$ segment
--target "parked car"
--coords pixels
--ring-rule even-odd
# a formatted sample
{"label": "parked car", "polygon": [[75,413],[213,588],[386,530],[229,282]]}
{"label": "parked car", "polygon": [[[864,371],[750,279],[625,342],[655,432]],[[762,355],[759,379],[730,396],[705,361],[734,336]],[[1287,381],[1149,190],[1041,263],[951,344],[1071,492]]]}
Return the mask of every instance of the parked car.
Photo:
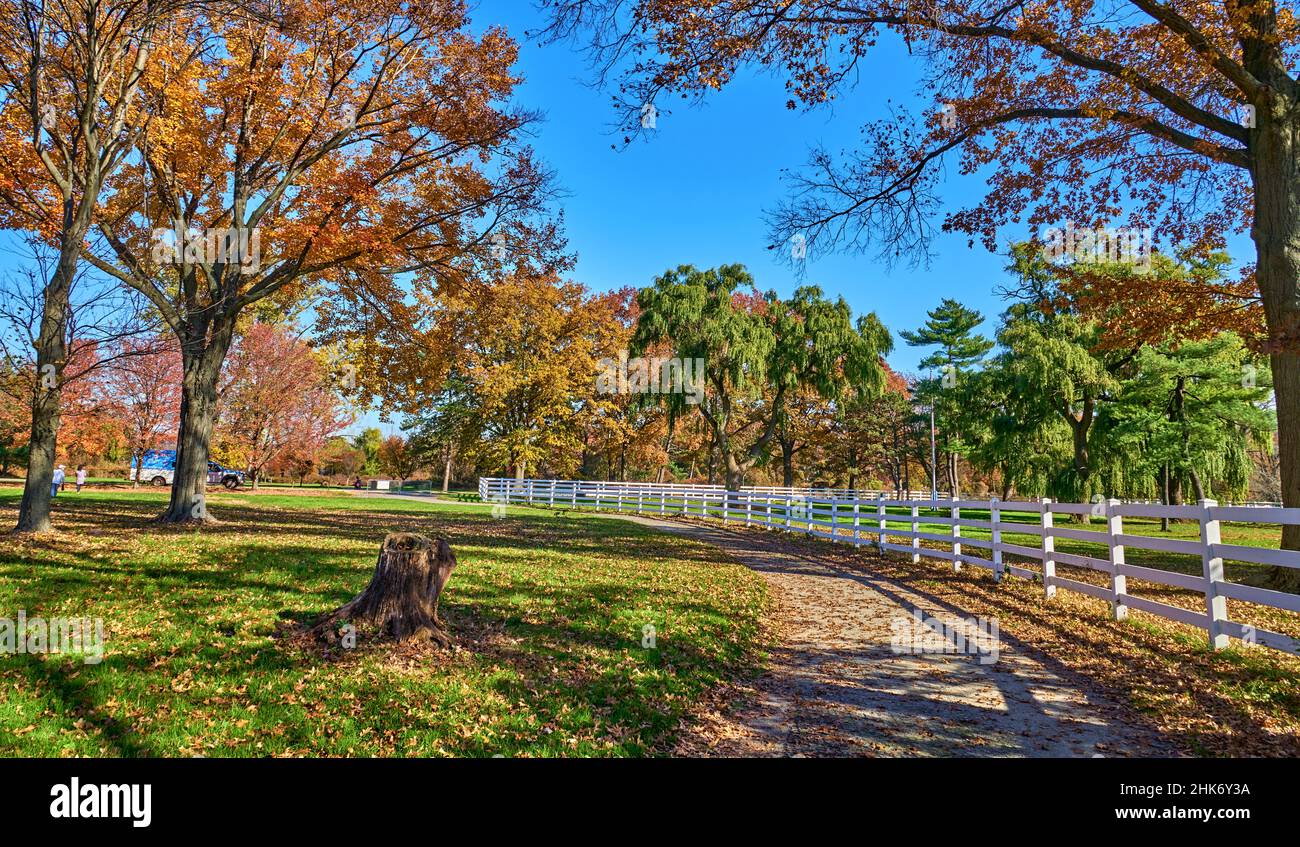
{"label": "parked car", "polygon": [[[133,459],[129,478],[156,486],[170,485],[174,480],[176,457],[176,450],[156,450],[145,452],[138,463]],[[245,481],[245,472],[225,467],[216,462],[210,461],[208,465],[207,483],[211,485],[219,484],[229,489],[239,488]]]}
{"label": "parked car", "polygon": [[224,467],[217,463],[210,461],[208,468],[208,484],[220,484],[229,489],[234,489],[240,487],[246,478],[244,472]]}

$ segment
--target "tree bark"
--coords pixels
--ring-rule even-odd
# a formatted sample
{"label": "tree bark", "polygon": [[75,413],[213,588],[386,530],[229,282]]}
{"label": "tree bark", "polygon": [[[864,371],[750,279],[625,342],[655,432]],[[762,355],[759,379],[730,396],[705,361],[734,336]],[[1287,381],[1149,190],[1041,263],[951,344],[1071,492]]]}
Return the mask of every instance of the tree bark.
{"label": "tree bark", "polygon": [[446,449],[442,486],[442,493],[448,494],[452,468],[452,450],[449,444]]}
{"label": "tree bark", "polygon": [[340,624],[349,623],[378,632],[381,636],[403,643],[419,640],[429,640],[441,647],[451,647],[452,639],[438,613],[439,598],[458,561],[446,539],[409,533],[391,533],[384,539],[370,583],[359,595],[313,625],[311,631],[318,637],[331,643],[338,641]]}
{"label": "tree bark", "polygon": [[217,400],[217,386],[223,362],[233,339],[234,318],[214,320],[210,336],[192,330],[182,343],[183,377],[175,472],[168,508],[160,518],[163,523],[207,522],[212,519],[206,508],[207,473]]}
{"label": "tree bark", "polygon": [[51,529],[50,513],[52,478],[56,455],[63,373],[67,362],[66,337],[69,307],[69,294],[85,229],[81,227],[80,234],[74,233],[67,237],[56,267],[42,294],[42,315],[40,329],[35,346],[36,360],[32,399],[32,420],[26,478],[15,532],[45,532]]}
{"label": "tree bark", "polygon": [[[1300,92],[1292,88],[1272,91],[1267,104],[1257,109],[1257,127],[1251,134],[1250,148],[1253,155],[1254,224],[1251,233],[1257,249],[1256,273],[1270,339],[1270,356],[1279,429],[1278,442],[1283,506],[1300,508],[1300,162]],[[1269,587],[1291,591],[1300,590],[1300,568],[1272,568],[1268,578]],[[1300,551],[1300,525],[1285,525],[1282,532],[1281,547]]]}
{"label": "tree bark", "polygon": [[783,438],[779,439],[782,452],[783,487],[793,487],[795,478],[794,469],[794,461],[795,445],[793,440]]}

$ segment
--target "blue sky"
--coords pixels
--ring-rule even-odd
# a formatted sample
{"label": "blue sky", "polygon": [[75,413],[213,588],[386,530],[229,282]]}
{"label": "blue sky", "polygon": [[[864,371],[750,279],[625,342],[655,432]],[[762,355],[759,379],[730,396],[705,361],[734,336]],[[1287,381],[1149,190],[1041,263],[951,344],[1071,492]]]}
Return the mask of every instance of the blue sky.
{"label": "blue sky", "polygon": [[[519,64],[526,81],[517,91],[517,101],[547,114],[534,145],[569,193],[563,204],[570,244],[579,257],[573,278],[596,290],[645,285],[664,270],[687,262],[704,268],[735,261],[747,265],[761,287],[788,293],[801,282],[769,252],[762,213],[785,197],[780,171],[802,166],[811,147],[821,144],[834,151],[857,145],[861,126],[886,112],[888,97],[896,104],[912,102],[917,66],[898,45],[884,44],[866,68],[861,84],[832,108],[810,112],[789,111],[781,78],[747,75],[697,107],[681,105],[658,117],[656,130],[627,148],[610,149],[622,136],[608,133],[614,116],[608,95],[585,84],[591,77],[584,57],[567,44],[543,46],[524,40]],[[1003,302],[991,292],[1002,275],[1004,260],[956,235],[939,237],[930,266],[885,268],[870,255],[838,255],[809,262],[804,279],[846,299],[856,314],[875,310],[892,332],[917,327],[942,297],[953,297],[984,312],[989,319],[982,330],[991,335]],[[503,22],[517,39],[540,23],[534,11],[519,3],[486,3],[477,10],[476,23]],[[978,182],[951,176],[943,188],[945,201],[953,206],[978,200]],[[897,368],[912,369],[925,353],[899,344],[889,359]],[[493,16],[510,7],[504,18]]]}

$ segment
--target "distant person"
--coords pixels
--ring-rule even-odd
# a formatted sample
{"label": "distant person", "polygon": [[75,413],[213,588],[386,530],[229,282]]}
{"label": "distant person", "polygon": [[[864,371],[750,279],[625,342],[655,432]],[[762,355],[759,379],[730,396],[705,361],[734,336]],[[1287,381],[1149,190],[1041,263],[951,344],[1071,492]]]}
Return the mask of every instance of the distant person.
{"label": "distant person", "polygon": [[363,485],[361,478],[358,476],[354,482],[354,489],[358,490],[362,489]]}
{"label": "distant person", "polygon": [[57,466],[52,478],[52,485],[51,498],[56,497],[63,485],[65,480],[65,466],[61,464]]}
{"label": "distant person", "polygon": [[87,476],[87,471],[84,465],[80,465],[76,472],[76,492],[80,493],[85,483]]}

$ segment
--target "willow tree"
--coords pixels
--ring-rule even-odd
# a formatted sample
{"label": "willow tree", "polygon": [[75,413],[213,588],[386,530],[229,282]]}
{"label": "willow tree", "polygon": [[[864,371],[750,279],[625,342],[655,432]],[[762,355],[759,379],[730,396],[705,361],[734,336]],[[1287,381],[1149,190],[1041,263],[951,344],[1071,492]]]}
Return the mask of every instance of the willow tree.
{"label": "willow tree", "polygon": [[[91,262],[147,297],[179,340],[183,361],[183,388],[175,480],[163,521],[206,521],[204,493],[218,377],[241,315],[259,301],[295,301],[311,288],[337,283],[364,290],[367,302],[400,301],[408,291],[398,281],[409,272],[416,286],[466,286],[495,266],[495,247],[509,250],[519,222],[536,210],[545,181],[519,136],[533,116],[507,104],[515,85],[516,44],[496,27],[473,32],[465,5],[454,0],[405,3],[398,0],[283,0],[249,4],[240,12],[199,5],[156,35],[162,59],[149,69],[142,85],[147,128],[135,142],[134,164],[110,182],[114,195],[86,253]],[[182,67],[169,57],[197,52],[201,60]]]}
{"label": "willow tree", "polygon": [[41,289],[39,330],[34,340],[36,379],[25,484],[16,530],[41,532],[50,528],[49,509],[64,373],[68,360],[69,298],[85,240],[100,213],[105,183],[125,163],[141,124],[139,101],[141,83],[152,59],[154,34],[183,3],[172,0],[75,0],[65,3],[4,0],[0,4],[0,228],[19,230],[51,247],[57,258]]}
{"label": "willow tree", "polygon": [[801,287],[787,300],[771,292],[759,296],[752,277],[742,265],[735,264],[702,271],[686,264],[665,273],[638,294],[639,315],[630,348],[634,356],[660,343],[685,365],[684,370],[700,372],[704,384],[696,390],[666,391],[655,395],[675,418],[697,410],[707,425],[723,462],[728,490],[738,489],[743,475],[764,458],[781,422],[789,417],[788,403],[803,393],[834,402],[850,391],[877,392],[885,385],[881,357],[888,348],[889,336],[874,314],[863,317],[856,326],[843,298],[830,302],[816,286]]}
{"label": "willow tree", "polygon": [[[1279,415],[1283,501],[1300,508],[1300,84],[1297,80],[1300,26],[1293,7],[1275,0],[1090,0],[1011,3],[989,0],[547,0],[555,36],[588,33],[601,68],[628,70],[622,86],[630,133],[638,132],[641,109],[671,95],[699,96],[723,88],[747,65],[785,71],[790,108],[825,104],[865,75],[862,66],[875,44],[893,35],[925,69],[920,96],[931,105],[923,122],[901,110],[864,130],[865,146],[840,157],[820,150],[797,180],[792,200],[772,214],[775,241],[801,234],[810,256],[832,249],[879,249],[887,256],[925,250],[935,230],[941,169],[954,157],[961,172],[987,174],[987,193],[976,205],[947,213],[938,224],[997,248],[998,226],[1025,221],[1034,226],[1102,227],[1128,212],[1127,223],[1152,229],[1164,243],[1185,245],[1205,253],[1224,247],[1228,234],[1249,230],[1255,245],[1254,263],[1244,271],[1262,301]],[[1283,546],[1300,550],[1300,526],[1285,528]]]}

